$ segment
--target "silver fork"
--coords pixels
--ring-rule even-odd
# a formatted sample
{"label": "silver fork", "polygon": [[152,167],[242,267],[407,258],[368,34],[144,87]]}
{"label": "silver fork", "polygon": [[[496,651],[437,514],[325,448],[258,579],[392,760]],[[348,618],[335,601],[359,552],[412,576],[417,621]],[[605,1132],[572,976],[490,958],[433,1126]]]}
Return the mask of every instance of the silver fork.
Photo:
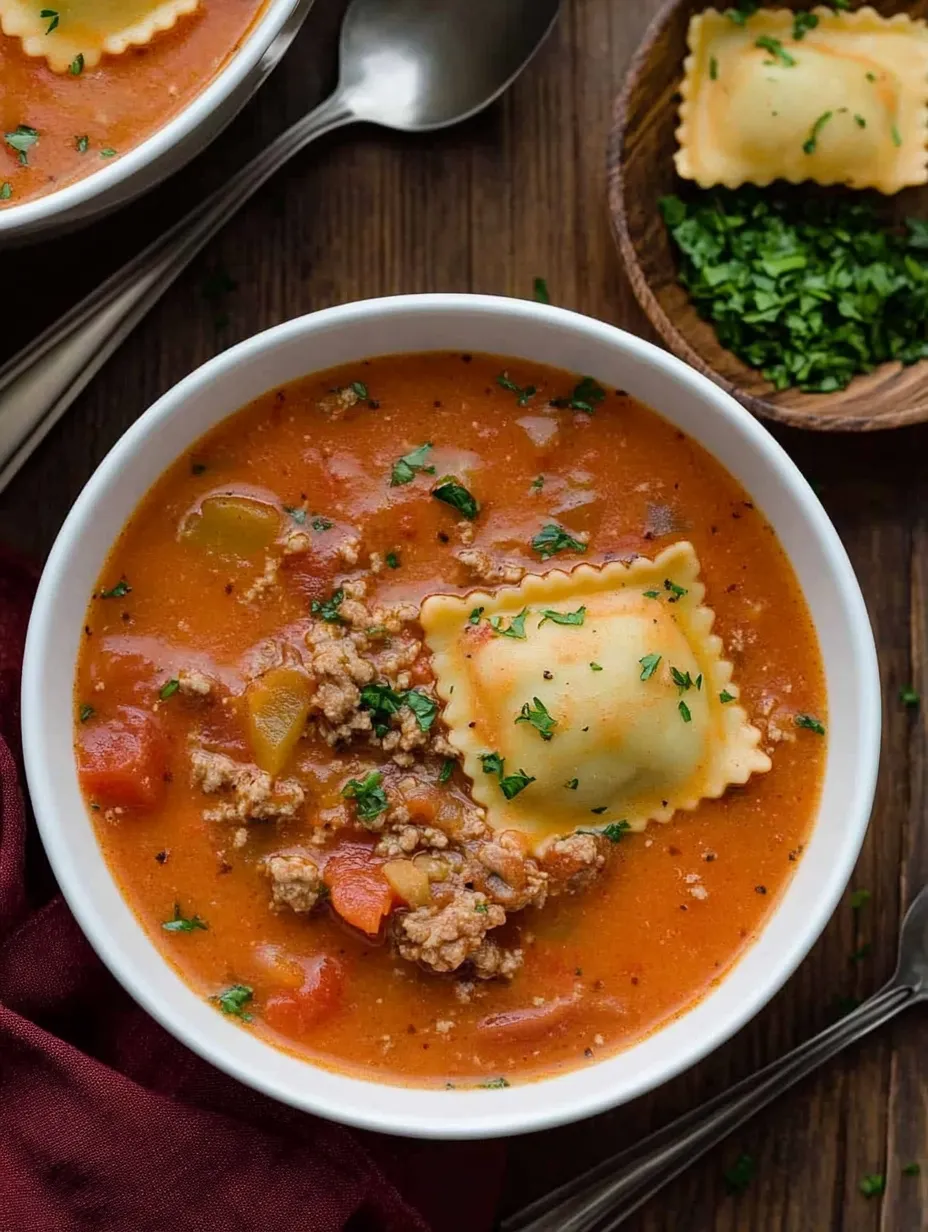
{"label": "silver fork", "polygon": [[796,1049],[625,1151],[614,1156],[503,1221],[501,1232],[611,1232],[678,1174],[779,1095],[837,1053],[914,1003],[928,999],[928,885],[914,899],[902,923],[896,971],[886,985],[856,1009]]}

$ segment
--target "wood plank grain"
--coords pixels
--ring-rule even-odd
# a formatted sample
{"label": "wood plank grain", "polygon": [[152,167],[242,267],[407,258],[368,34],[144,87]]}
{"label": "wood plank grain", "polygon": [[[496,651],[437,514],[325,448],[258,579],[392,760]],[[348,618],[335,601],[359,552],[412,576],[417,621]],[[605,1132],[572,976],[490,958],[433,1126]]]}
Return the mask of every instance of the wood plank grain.
{"label": "wood plank grain", "polygon": [[[614,253],[605,201],[605,150],[614,95],[657,0],[569,0],[554,37],[500,106],[454,131],[409,139],[367,127],[337,133],[298,158],[241,212],[121,349],[0,500],[1,537],[41,560],[74,498],[102,454],[151,401],[198,364],[237,340],[300,313],[349,299],[422,290],[468,290],[531,297],[534,276],[546,277],[553,301],[646,334],[647,328]],[[745,1075],[826,1025],[836,996],[866,996],[890,974],[901,908],[928,877],[928,703],[916,714],[898,703],[898,689],[911,683],[928,699],[928,497],[924,477],[928,429],[907,429],[874,440],[822,439],[784,430],[776,434],[823,496],[859,574],[875,629],[883,674],[886,732],[875,816],[852,885],[872,891],[867,907],[855,914],[846,898],[811,954],[777,998],[735,1038],[685,1075],[632,1105],[574,1126],[512,1141],[504,1210],[511,1210]],[[626,1226],[635,1232],[909,1232],[924,1225],[928,1190],[928,1100],[924,1016],[915,1011],[830,1064],[682,1176]],[[81,234],[4,257],[4,280],[22,291],[6,301],[0,349],[9,353],[332,87],[338,24],[346,0],[319,0],[290,56],[252,105],[204,157],[149,198]],[[757,1178],[740,1196],[726,1195],[722,1173],[742,1151],[756,1159]],[[887,1196],[868,1200],[857,1189],[864,1172],[886,1172]],[[217,298],[204,297],[204,282],[223,269],[238,286]],[[923,1176],[902,1177],[902,1166],[919,1159]],[[855,963],[850,956],[866,942],[872,951]]]}

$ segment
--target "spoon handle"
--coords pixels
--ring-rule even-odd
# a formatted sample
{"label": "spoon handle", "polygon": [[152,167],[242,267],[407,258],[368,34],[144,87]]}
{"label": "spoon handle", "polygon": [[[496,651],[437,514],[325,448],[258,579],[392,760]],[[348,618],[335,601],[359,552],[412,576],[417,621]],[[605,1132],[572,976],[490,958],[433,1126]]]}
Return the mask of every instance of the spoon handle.
{"label": "spoon handle", "polygon": [[0,370],[0,492],[4,489],[26,459],[135,326],[210,239],[278,169],[312,140],[355,119],[354,114],[338,92],[279,136],[215,192],[62,317]]}
{"label": "spoon handle", "polygon": [[917,997],[912,987],[890,984],[842,1019],[775,1062],[656,1132],[629,1150],[616,1155],[503,1222],[500,1232],[593,1232],[609,1232],[622,1223],[665,1184],[776,1097],[849,1044],[886,1022]]}

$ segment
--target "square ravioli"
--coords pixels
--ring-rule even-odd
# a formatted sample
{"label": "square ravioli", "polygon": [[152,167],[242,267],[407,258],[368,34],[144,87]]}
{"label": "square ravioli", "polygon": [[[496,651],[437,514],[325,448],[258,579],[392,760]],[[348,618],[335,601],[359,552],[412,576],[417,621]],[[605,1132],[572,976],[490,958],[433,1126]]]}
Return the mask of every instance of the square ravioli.
{"label": "square ravioli", "polygon": [[885,19],[868,6],[851,13],[820,6],[808,12],[762,9],[739,23],[712,8],[690,19],[675,163],[679,175],[702,186],[736,187],[746,182],[764,186],[779,178],[794,183],[811,180],[823,185],[842,184],[855,189],[874,188],[887,194],[928,181],[926,142],[928,126],[928,32],[925,22],[901,14]]}
{"label": "square ravioli", "polygon": [[157,33],[172,28],[180,16],[194,13],[200,0],[58,0],[54,7],[44,7],[33,0],[0,0],[0,29],[6,35],[19,38],[26,55],[45,58],[52,71],[79,75],[84,69],[96,67],[104,54],[121,54],[130,47],[148,44]]}
{"label": "square ravioli", "polygon": [[472,794],[496,830],[518,829],[537,845],[577,830],[643,829],[649,821],[668,821],[677,809],[693,810],[702,798],[719,798],[730,784],[744,784],[753,773],[770,770],[770,760],[758,747],[760,735],[738,703],[730,663],[722,657],[722,641],[711,632],[715,614],[704,605],[699,562],[691,543],[681,542],[664,549],[653,561],[645,558],[526,576],[518,586],[460,596],[434,595],[423,602],[421,616],[452,745],[462,754],[464,769],[473,781]]}

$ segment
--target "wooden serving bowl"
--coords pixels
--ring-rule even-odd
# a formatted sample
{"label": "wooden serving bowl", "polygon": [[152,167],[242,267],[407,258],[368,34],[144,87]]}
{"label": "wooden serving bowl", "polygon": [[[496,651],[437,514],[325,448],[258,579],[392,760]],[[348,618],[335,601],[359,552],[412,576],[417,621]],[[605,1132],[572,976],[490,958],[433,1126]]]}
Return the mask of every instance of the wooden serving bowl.
{"label": "wooden serving bowl", "polygon": [[[928,420],[928,360],[906,367],[894,362],[854,379],[844,391],[814,395],[794,389],[778,391],[759,374],[721,346],[710,323],[701,319],[677,279],[676,257],[658,206],[659,199],[686,186],[676,175],[673,161],[678,121],[678,92],[687,51],[686,38],[690,17],[710,6],[711,0],[667,0],[655,17],[633,59],[621,94],[616,102],[608,155],[609,199],[613,230],[634,292],[655,329],[672,352],[720,385],[755,415],[802,428],[826,431],[865,431],[892,428]],[[889,200],[893,216],[928,216],[928,187],[908,189]],[[928,16],[928,0],[902,4],[897,0],[872,0],[872,6],[887,15],[904,10],[914,17]],[[771,0],[769,7],[783,7],[782,0]],[[716,7],[725,8],[724,0],[717,0]]]}

